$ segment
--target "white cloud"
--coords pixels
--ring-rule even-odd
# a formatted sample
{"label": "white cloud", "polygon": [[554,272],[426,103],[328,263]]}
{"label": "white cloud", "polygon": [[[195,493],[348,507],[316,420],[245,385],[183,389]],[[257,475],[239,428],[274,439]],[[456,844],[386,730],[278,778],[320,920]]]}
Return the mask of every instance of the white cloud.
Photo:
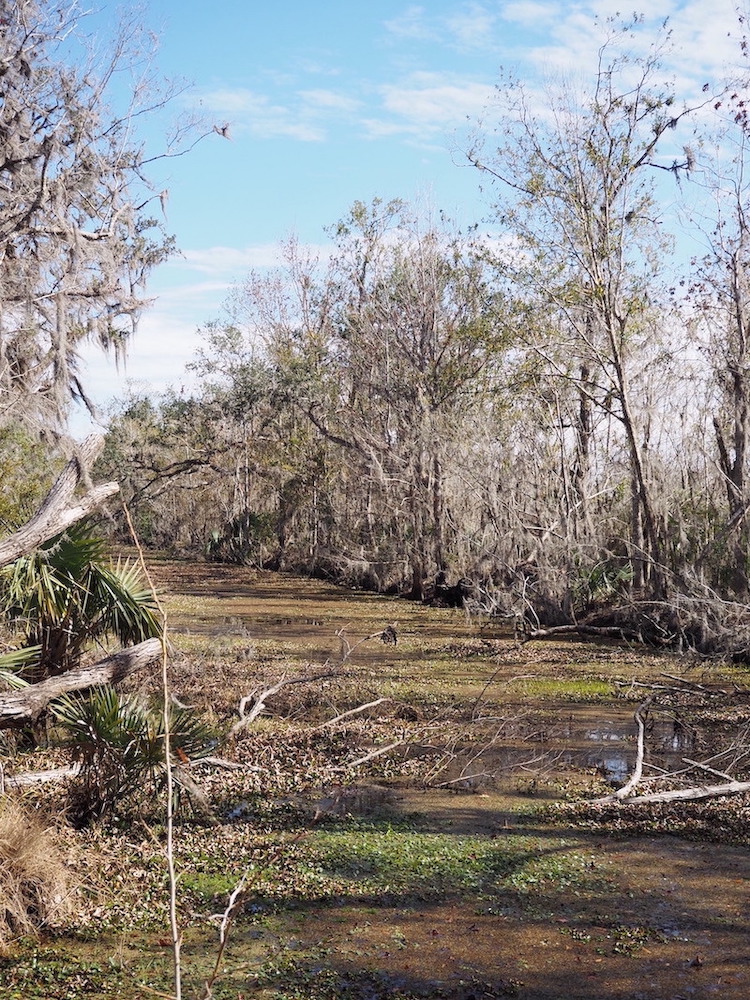
{"label": "white cloud", "polygon": [[242,248],[218,246],[184,251],[181,256],[189,268],[202,274],[227,276],[239,272],[246,272],[252,268],[269,267],[277,265],[280,261],[278,244],[274,243]]}
{"label": "white cloud", "polygon": [[562,20],[560,6],[556,3],[547,3],[536,0],[518,0],[518,2],[505,3],[502,8],[502,17],[506,20],[527,27],[534,27],[543,24],[551,24],[558,23]]}
{"label": "white cloud", "polygon": [[199,99],[205,110],[214,114],[221,120],[229,120],[233,128],[250,131],[255,137],[268,139],[282,137],[292,138],[305,142],[320,142],[325,138],[325,134],[321,128],[305,120],[304,116],[296,109],[292,109],[277,103],[272,103],[267,96],[242,88],[232,89],[226,88],[203,93]]}
{"label": "white cloud", "polygon": [[418,73],[402,84],[386,85],[381,88],[384,106],[389,111],[413,123],[429,126],[439,126],[465,119],[467,115],[477,115],[485,108],[494,89],[491,84],[467,80],[448,81],[442,74]]}
{"label": "white cloud", "polygon": [[455,42],[461,47],[470,49],[475,48],[483,49],[494,43],[493,34],[497,17],[480,4],[476,3],[470,3],[457,13],[447,18],[446,24]]}
{"label": "white cloud", "polygon": [[425,8],[417,5],[412,5],[397,17],[384,22],[384,26],[389,33],[399,39],[410,39],[422,41],[434,41],[438,37],[434,27],[428,25]]}
{"label": "white cloud", "polygon": [[[731,66],[739,63],[738,30],[735,0],[663,0],[656,8],[652,8],[625,43],[632,51],[646,53],[655,41],[665,19],[670,37],[662,55],[665,77],[677,72],[681,86],[705,76],[701,82],[722,77]],[[617,25],[628,18],[619,16],[623,8],[621,0],[595,0],[570,6],[549,0],[516,0],[502,6],[502,18],[527,28],[543,27],[548,40],[541,46],[530,46],[515,53],[520,61],[530,65],[535,71],[591,74],[594,70],[597,50]]]}
{"label": "white cloud", "polygon": [[[144,315],[132,340],[125,363],[116,367],[113,359],[107,356],[98,345],[89,344],[82,351],[82,381],[94,403],[102,412],[103,418],[113,400],[125,398],[131,389],[153,397],[171,387],[192,387],[195,383],[195,375],[185,370],[185,365],[191,360],[202,341],[202,336],[195,323],[181,319],[164,308],[155,307]],[[75,437],[81,438],[97,427],[86,413],[81,408],[73,414],[72,431]]]}
{"label": "white cloud", "polygon": [[338,67],[325,64],[309,58],[302,58],[299,63],[299,69],[306,74],[327,77],[335,77],[340,75],[341,71]]}
{"label": "white cloud", "polygon": [[367,138],[376,140],[396,136],[413,135],[416,131],[413,125],[407,124],[402,122],[388,121],[382,119],[370,118],[363,118],[359,124],[363,129]]}
{"label": "white cloud", "polygon": [[432,17],[426,6],[412,5],[399,16],[383,23],[386,29],[394,39],[400,41],[409,40],[418,42],[439,43],[453,48],[468,49],[486,49],[496,44],[496,40],[493,36],[498,19],[498,13],[486,5],[472,0],[459,6],[451,14]]}
{"label": "white cloud", "polygon": [[322,89],[300,91],[300,95],[305,102],[312,107],[322,109],[327,109],[350,112],[355,110],[359,106],[359,102],[351,98],[333,91]]}
{"label": "white cloud", "polygon": [[[113,399],[126,397],[129,386],[152,396],[160,394],[170,387],[191,389],[196,377],[185,369],[203,343],[202,328],[210,321],[227,315],[223,309],[232,289],[254,268],[261,269],[283,265],[283,256],[280,244],[264,244],[245,248],[215,247],[187,250],[179,257],[173,258],[155,273],[151,291],[153,303],[143,314],[130,344],[125,363],[118,368],[96,343],[86,344],[82,351],[82,380],[95,404],[105,411]],[[298,247],[298,254],[323,260],[331,253],[330,245],[303,244]],[[80,438],[91,431],[92,423],[81,409],[73,419],[73,434]],[[195,274],[205,276],[207,280],[194,281]]]}
{"label": "white cloud", "polygon": [[674,60],[679,62],[682,69],[688,72],[695,78],[704,76],[707,83],[711,77],[721,77],[739,66],[742,62],[739,44],[740,36],[744,33],[738,21],[734,0],[694,0],[685,5],[670,18],[670,26],[673,32],[674,48]]}

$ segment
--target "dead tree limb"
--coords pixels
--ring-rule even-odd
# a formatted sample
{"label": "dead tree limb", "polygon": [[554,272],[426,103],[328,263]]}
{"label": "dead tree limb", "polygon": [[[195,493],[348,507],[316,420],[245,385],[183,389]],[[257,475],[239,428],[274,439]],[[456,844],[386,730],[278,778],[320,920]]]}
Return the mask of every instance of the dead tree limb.
{"label": "dead tree limb", "polygon": [[307,684],[326,679],[342,676],[342,672],[337,670],[323,673],[308,677],[299,677],[287,679],[283,677],[275,684],[258,694],[254,693],[243,697],[240,701],[238,711],[240,718],[231,728],[228,735],[232,737],[247,728],[265,711],[267,699],[276,694],[285,687],[298,684]]}
{"label": "dead tree limb", "polygon": [[334,768],[335,771],[347,771],[352,768],[357,767],[390,751],[404,744],[405,741],[402,738],[383,747],[378,748],[365,755],[354,760],[345,765]]}
{"label": "dead tree limb", "polygon": [[90,488],[84,496],[74,501],[73,494],[81,479],[86,477],[89,469],[103,447],[104,439],[99,435],[91,435],[79,446],[78,454],[69,461],[32,518],[20,529],[0,542],[0,566],[4,566],[27,554],[48,540],[93,512],[102,502],[120,490],[117,482],[111,482]]}
{"label": "dead tree limb", "polygon": [[541,628],[536,628],[524,633],[519,641],[523,644],[532,640],[540,640],[565,635],[578,635],[605,638],[614,638],[623,641],[632,641],[648,645],[661,644],[649,639],[647,644],[641,632],[629,628],[618,626],[595,626],[580,624],[568,624]]}
{"label": "dead tree limb", "polygon": [[74,669],[22,689],[0,696],[0,729],[22,727],[35,722],[53,699],[67,692],[83,690],[99,685],[116,683],[162,657],[162,641],[156,637],[113,654],[91,666]]}
{"label": "dead tree limb", "polygon": [[636,762],[632,773],[627,783],[613,794],[613,798],[619,800],[627,798],[639,783],[642,776],[645,753],[645,720],[649,707],[653,700],[653,696],[649,696],[636,710],[634,716],[638,729]]}
{"label": "dead tree limb", "polygon": [[316,728],[321,729],[334,724],[344,719],[355,715],[391,700],[386,697],[382,697],[374,701],[363,704],[357,707],[344,712],[331,719],[327,720]]}
{"label": "dead tree limb", "polygon": [[682,760],[693,768],[697,768],[713,775],[724,779],[729,782],[734,782],[734,779],[732,775],[725,772],[714,769],[704,763],[696,761],[683,756]]}
{"label": "dead tree limb", "polygon": [[5,775],[5,785],[8,787],[26,787],[34,785],[63,780],[67,778],[74,777],[79,773],[80,768],[77,764],[71,766],[41,771],[31,772],[25,772],[15,775],[13,774]]}
{"label": "dead tree limb", "polygon": [[[699,786],[689,788],[650,793],[619,800],[622,805],[632,805],[678,801],[694,801],[750,792],[750,782],[733,781],[724,784]],[[593,805],[610,804],[615,800],[613,796],[607,796],[592,802]]]}

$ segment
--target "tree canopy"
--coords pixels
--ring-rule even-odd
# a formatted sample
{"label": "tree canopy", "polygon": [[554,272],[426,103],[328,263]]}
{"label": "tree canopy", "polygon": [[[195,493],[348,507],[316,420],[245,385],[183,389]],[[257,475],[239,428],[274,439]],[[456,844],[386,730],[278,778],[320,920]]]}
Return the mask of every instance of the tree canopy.
{"label": "tree canopy", "polygon": [[87,40],[84,13],[76,3],[41,0],[0,0],[0,315],[0,391],[3,397],[2,419],[38,419],[47,430],[61,428],[71,398],[88,399],[78,363],[81,344],[90,337],[120,356],[146,299],[145,280],[152,269],[173,249],[155,215],[158,198],[147,175],[148,164],[169,150],[149,151],[137,136],[133,122],[169,98],[152,90],[144,67],[125,107],[119,111],[108,101],[117,72],[144,59],[135,22],[124,23],[103,56]]}

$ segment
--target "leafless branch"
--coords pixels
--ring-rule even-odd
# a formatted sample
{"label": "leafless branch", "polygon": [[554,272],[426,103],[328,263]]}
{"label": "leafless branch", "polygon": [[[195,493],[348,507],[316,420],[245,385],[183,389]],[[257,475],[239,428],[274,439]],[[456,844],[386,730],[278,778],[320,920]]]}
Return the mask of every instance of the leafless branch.
{"label": "leafless branch", "polygon": [[390,698],[382,697],[374,701],[366,703],[342,713],[333,718],[326,721],[316,728],[321,729],[339,722],[346,718],[351,717],[369,709],[373,708],[390,701]]}

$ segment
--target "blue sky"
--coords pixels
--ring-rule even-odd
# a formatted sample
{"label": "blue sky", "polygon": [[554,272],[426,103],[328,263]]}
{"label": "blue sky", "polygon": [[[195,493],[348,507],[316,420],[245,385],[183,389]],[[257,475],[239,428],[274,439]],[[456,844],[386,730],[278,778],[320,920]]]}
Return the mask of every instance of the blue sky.
{"label": "blue sky", "polygon": [[[142,18],[160,39],[153,66],[159,76],[184,79],[191,84],[172,110],[196,108],[212,123],[230,125],[231,141],[212,135],[188,155],[159,165],[154,180],[168,189],[167,224],[182,253],[155,272],[148,291],[156,300],[141,321],[124,374],[93,350],[86,352],[89,388],[98,404],[126,393],[126,378],[137,388],[156,392],[191,382],[183,369],[199,342],[199,326],[218,316],[230,288],[253,268],[274,264],[277,243],[293,234],[304,244],[324,245],[326,227],[341,219],[355,200],[399,197],[443,210],[460,223],[482,222],[488,216],[489,196],[480,192],[480,175],[461,158],[469,121],[484,117],[502,66],[514,70],[529,83],[554,74],[584,74],[594,67],[601,33],[595,22],[623,8],[620,0],[467,0],[426,0],[422,4],[385,0],[361,4],[346,0],[263,0],[145,0]],[[652,24],[669,17],[675,35],[671,66],[681,93],[695,92],[704,81],[718,78],[737,56],[735,0],[650,0],[648,16]],[[106,1],[92,24],[115,23],[118,7]],[[79,434],[85,425],[79,418],[74,425]]]}

